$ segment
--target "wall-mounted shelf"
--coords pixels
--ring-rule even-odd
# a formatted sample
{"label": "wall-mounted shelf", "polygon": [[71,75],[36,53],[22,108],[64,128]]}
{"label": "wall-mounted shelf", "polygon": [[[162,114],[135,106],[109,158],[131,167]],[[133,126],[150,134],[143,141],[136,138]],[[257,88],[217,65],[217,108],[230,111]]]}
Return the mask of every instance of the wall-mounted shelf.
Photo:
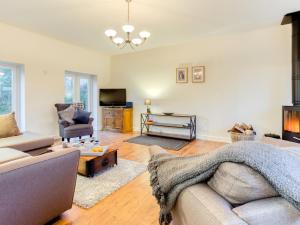
{"label": "wall-mounted shelf", "polygon": [[[170,115],[157,113],[150,114],[146,113],[142,113],[141,116],[141,135],[157,136],[178,139],[188,140],[190,141],[196,139],[196,115],[178,114],[174,114]],[[151,131],[151,127],[163,127],[170,128],[185,129],[189,130],[189,134],[188,135],[180,134],[169,133],[165,132],[161,132]],[[189,122],[185,124],[181,123],[159,122],[155,121],[156,116],[157,117],[163,117],[182,118],[186,118],[190,121]]]}

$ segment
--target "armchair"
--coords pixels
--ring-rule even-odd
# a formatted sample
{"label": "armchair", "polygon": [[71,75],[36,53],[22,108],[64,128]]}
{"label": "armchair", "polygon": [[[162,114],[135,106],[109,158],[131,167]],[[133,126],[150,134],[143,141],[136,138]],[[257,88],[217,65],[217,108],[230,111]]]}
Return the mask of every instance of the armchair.
{"label": "armchair", "polygon": [[[93,127],[92,123],[94,119],[92,118],[89,119],[89,123],[87,124],[71,124],[67,121],[64,120],[58,115],[59,132],[61,139],[62,137],[62,141],[64,141],[65,137],[69,143],[70,139],[70,138],[74,138],[77,137],[81,138],[83,136],[89,135],[91,138],[93,135]],[[57,110],[57,112],[59,112],[66,109],[67,108],[73,104],[55,104],[55,106]]]}

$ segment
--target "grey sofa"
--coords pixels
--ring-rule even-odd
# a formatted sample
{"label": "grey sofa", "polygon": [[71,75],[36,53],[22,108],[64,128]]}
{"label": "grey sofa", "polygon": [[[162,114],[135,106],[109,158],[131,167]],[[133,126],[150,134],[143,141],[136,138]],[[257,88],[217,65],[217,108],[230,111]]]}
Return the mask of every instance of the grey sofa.
{"label": "grey sofa", "polygon": [[[0,158],[8,160],[0,165],[0,200],[1,204],[0,211],[0,225],[42,225],[46,223],[72,207],[73,196],[75,187],[78,163],[80,154],[79,151],[69,150],[64,150],[57,152],[53,152],[33,157],[26,153],[11,149],[2,149],[3,151],[0,150]],[[9,157],[14,157],[15,160],[9,161]]]}
{"label": "grey sofa", "polygon": [[[280,197],[274,197],[257,200],[241,205],[232,205],[220,195],[213,190],[205,183],[200,183],[185,189],[179,196],[176,204],[172,211],[173,220],[171,225],[300,225],[300,212],[293,206],[284,199]],[[263,142],[283,147],[300,146],[300,145],[280,140],[266,138],[261,141]]]}
{"label": "grey sofa", "polygon": [[[65,137],[68,141],[69,143],[70,139],[70,138],[74,138],[77,137],[81,138],[83,136],[89,135],[91,138],[93,135],[93,127],[92,123],[94,119],[92,118],[91,117],[88,124],[76,124],[72,125],[66,121],[64,120],[58,115],[59,131],[60,136],[64,142]],[[55,106],[57,110],[57,112],[64,110],[70,106],[72,104],[55,104]]]}

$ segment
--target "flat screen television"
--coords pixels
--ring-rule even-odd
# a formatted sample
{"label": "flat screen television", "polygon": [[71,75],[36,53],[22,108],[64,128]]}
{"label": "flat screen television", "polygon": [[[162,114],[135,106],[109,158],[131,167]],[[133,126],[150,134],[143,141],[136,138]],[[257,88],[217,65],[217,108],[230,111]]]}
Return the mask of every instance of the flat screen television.
{"label": "flat screen television", "polygon": [[99,94],[100,106],[125,106],[126,104],[126,89],[100,89]]}

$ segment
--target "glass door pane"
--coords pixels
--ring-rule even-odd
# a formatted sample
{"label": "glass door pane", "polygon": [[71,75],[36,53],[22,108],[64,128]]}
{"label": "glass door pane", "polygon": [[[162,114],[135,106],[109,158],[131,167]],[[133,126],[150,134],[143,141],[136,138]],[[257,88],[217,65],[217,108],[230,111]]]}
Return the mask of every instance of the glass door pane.
{"label": "glass door pane", "polygon": [[66,76],[65,79],[65,97],[64,99],[65,103],[73,103],[74,97],[74,80],[72,76]]}
{"label": "glass door pane", "polygon": [[4,67],[0,67],[0,114],[5,114],[11,112],[12,112],[13,108],[13,92],[12,94],[13,88],[13,74],[12,69]]}
{"label": "glass door pane", "polygon": [[89,79],[85,78],[80,78],[80,102],[84,104],[84,108],[87,110],[89,110]]}

